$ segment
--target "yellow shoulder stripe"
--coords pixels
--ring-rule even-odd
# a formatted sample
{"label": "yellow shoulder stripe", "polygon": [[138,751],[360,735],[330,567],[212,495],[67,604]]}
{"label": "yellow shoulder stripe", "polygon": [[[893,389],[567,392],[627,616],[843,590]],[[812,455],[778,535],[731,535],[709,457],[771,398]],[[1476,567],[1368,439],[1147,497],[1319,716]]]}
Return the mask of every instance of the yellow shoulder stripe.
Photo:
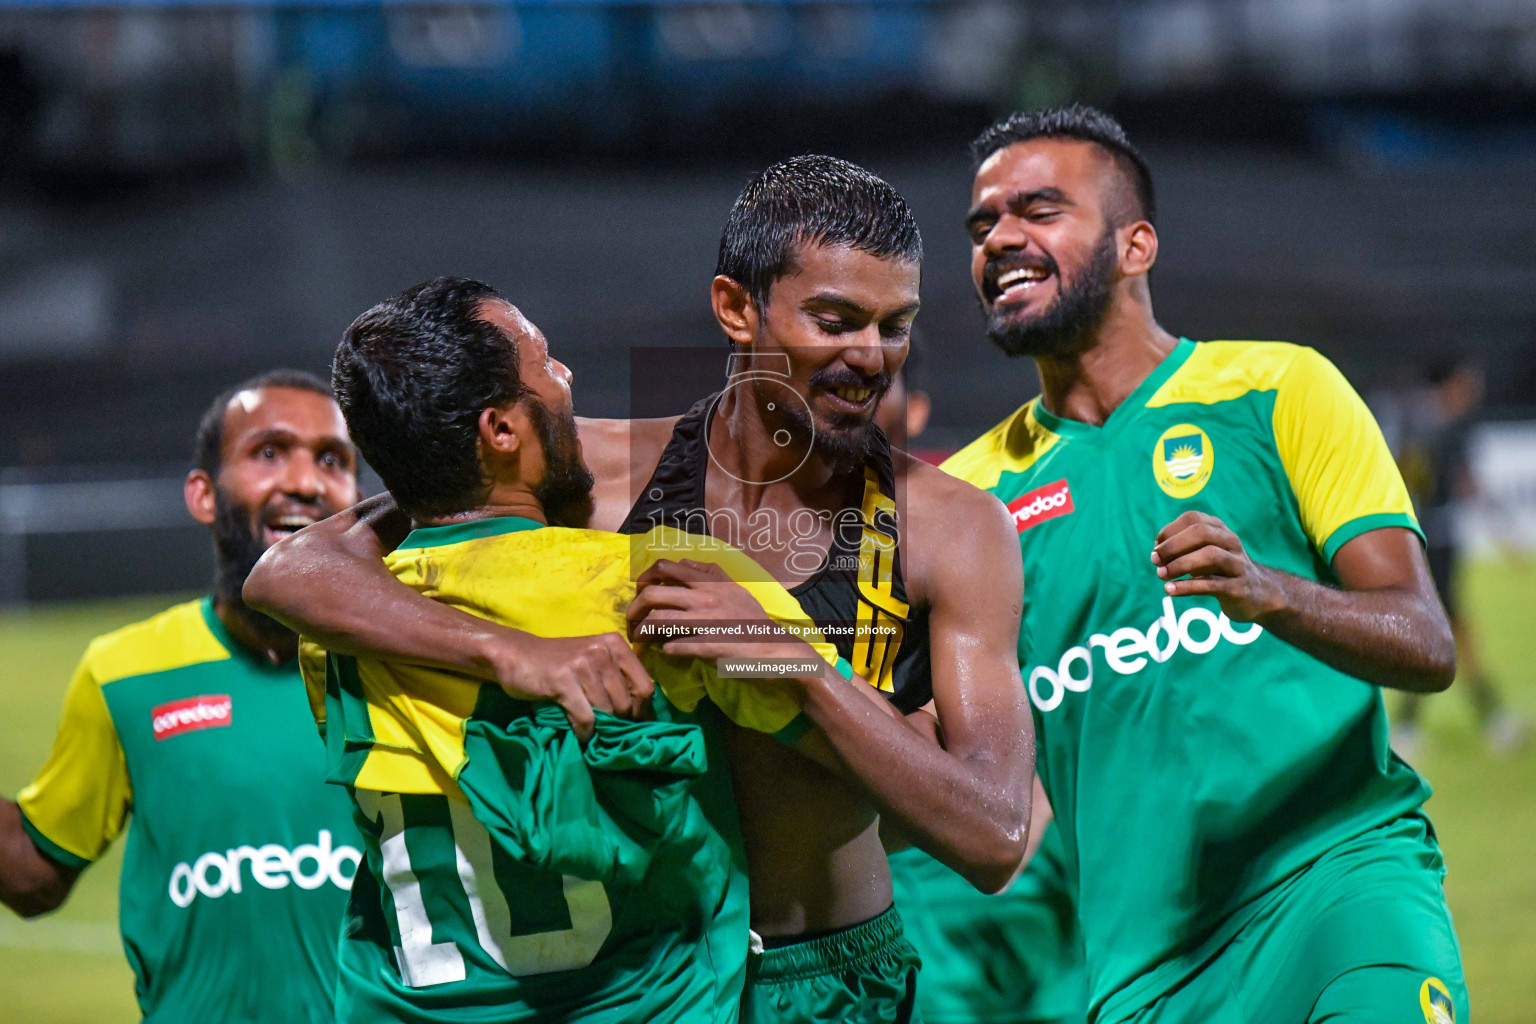
{"label": "yellow shoulder stripe", "polygon": [[1275,391],[1293,363],[1304,350],[1303,346],[1282,342],[1238,341],[1212,341],[1198,344],[1185,362],[1145,404],[1150,408],[1186,403],[1209,405],[1236,399],[1253,391]]}
{"label": "yellow shoulder stripe", "polygon": [[983,490],[993,490],[1005,472],[1022,473],[1060,441],[1060,437],[1040,424],[1034,413],[1038,397],[1017,410],[1006,419],[942,463],[941,469]]}
{"label": "yellow shoulder stripe", "polygon": [[201,600],[175,606],[149,619],[101,636],[90,643],[84,658],[92,676],[103,686],[120,679],[165,671],[190,665],[229,659],[230,654],[209,630],[202,616]]}
{"label": "yellow shoulder stripe", "polygon": [[1326,561],[1331,562],[1339,547],[1366,529],[1395,526],[1419,532],[1408,491],[1373,415],[1339,370],[1320,354],[1309,348],[1300,348],[1278,389],[1272,420],[1277,451],[1296,495],[1304,531]]}

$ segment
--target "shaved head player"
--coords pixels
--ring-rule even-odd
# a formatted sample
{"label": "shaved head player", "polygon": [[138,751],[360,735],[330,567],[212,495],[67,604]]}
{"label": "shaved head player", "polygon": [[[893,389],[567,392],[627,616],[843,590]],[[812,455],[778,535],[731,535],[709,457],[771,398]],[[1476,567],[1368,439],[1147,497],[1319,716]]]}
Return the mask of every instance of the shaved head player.
{"label": "shaved head player", "polygon": [[45,913],[63,904],[78,877],[129,824],[120,885],[120,929],[145,1021],[172,1024],[287,1021],[321,1024],[332,1020],[338,933],[361,847],[346,794],[324,782],[324,753],[315,735],[296,659],[298,636],[244,604],[240,590],[251,567],[270,544],[356,501],[356,455],[328,386],[309,374],[280,370],[247,381],[218,396],[203,417],[196,439],[195,467],[184,482],[187,511],[213,534],[218,576],[212,594],[93,640],[65,694],[63,716],[51,757],[17,802],[0,801],[0,899],[23,916]]}

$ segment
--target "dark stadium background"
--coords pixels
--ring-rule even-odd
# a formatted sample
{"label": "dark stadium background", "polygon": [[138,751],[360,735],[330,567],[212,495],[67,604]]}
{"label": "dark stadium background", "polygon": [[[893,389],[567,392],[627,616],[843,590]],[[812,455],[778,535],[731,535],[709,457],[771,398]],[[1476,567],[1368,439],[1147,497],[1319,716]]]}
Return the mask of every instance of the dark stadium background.
{"label": "dark stadium background", "polygon": [[[720,343],[706,301],[719,230],[734,195],[752,172],[781,157],[814,150],[858,160],[892,181],[914,205],[927,244],[917,381],[935,400],[926,448],[956,448],[1034,394],[1032,369],[1004,361],[984,340],[967,270],[968,139],[1002,111],[1081,100],[1111,109],[1146,152],[1158,179],[1162,247],[1153,292],[1161,323],[1189,337],[1279,338],[1317,346],[1368,395],[1410,383],[1428,360],[1469,352],[1488,368],[1488,420],[1516,428],[1500,435],[1499,521],[1476,585],[1494,613],[1495,663],[1517,667],[1510,691],[1529,708],[1536,692],[1528,654],[1536,484],[1536,400],[1536,6],[1511,0],[1168,0],[697,3],[96,3],[0,1],[0,601],[15,643],[63,601],[196,590],[212,568],[205,535],[185,520],[179,489],[196,420],[210,395],[243,376],[281,363],[324,373],[339,333],[359,311],[398,288],[441,272],[481,277],[500,287],[545,330],[556,353],[576,371],[579,413],[625,415],[631,347],[698,345],[705,360]],[[1495,919],[1468,971],[1498,991],[1486,1019],[1527,1020],[1536,995],[1536,882],[1529,870],[1486,897]],[[1478,844],[1529,850],[1536,839],[1536,761],[1446,763],[1446,775],[1505,779],[1521,799],[1489,810],[1500,829]],[[0,929],[0,960],[27,935]],[[1444,712],[1444,730],[1467,729],[1458,712]]]}

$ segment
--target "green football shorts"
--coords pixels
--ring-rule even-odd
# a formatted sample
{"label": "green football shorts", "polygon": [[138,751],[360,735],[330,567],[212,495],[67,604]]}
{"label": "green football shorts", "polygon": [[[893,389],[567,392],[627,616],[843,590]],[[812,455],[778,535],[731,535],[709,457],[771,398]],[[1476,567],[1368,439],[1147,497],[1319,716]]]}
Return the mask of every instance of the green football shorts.
{"label": "green football shorts", "polygon": [[1123,1019],[1129,1024],[1379,1024],[1468,1024],[1470,1017],[1460,952],[1443,892],[1443,862],[1428,821],[1409,814],[1333,850],[1266,896],[1253,918],[1197,974],[1151,1004]]}
{"label": "green football shorts", "polygon": [[916,950],[904,937],[900,918],[894,906],[870,921],[821,936],[749,954],[741,1018],[742,1024],[839,1024],[844,1021],[864,1024],[917,1024],[916,989],[920,960]]}

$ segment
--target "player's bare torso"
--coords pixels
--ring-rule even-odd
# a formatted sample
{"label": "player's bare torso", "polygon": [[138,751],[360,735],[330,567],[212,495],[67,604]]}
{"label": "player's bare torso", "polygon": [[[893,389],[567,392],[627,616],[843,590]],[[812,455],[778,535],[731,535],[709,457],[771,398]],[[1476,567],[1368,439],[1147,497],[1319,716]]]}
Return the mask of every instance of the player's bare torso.
{"label": "player's bare torso", "polygon": [[[874,807],[847,783],[766,735],[731,729],[732,771],[749,867],[753,928],[767,937],[848,927],[882,913],[891,903],[889,870]],[[577,420],[584,457],[595,478],[590,527],[619,529],[654,470],[679,418],[643,420]],[[861,476],[828,473],[820,486],[747,485],[712,466],[704,486],[708,513],[730,508],[745,516],[765,507],[786,515],[799,508],[835,512],[858,502],[863,485]],[[919,511],[901,519],[908,592],[918,607],[928,604],[929,557],[942,556],[942,532]],[[956,483],[935,469],[893,449],[899,506],[909,487],[912,508],[941,508],[944,492]],[[731,539],[785,587],[795,587],[811,575],[792,566],[784,549],[754,544],[750,531]],[[832,544],[832,525],[824,522],[824,535],[813,539],[824,551]]]}

